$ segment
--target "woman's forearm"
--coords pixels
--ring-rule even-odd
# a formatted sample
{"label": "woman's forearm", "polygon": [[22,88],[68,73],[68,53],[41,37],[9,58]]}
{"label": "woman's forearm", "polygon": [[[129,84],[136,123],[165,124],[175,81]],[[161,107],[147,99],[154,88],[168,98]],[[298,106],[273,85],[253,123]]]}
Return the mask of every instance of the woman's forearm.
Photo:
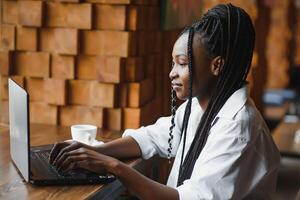
{"label": "woman's forearm", "polygon": [[146,177],[124,163],[120,161],[115,161],[115,162],[109,166],[108,171],[109,171],[117,176],[119,180],[123,183],[126,188],[128,189],[135,195],[142,200],[152,200],[154,199],[159,200],[163,200],[167,199],[172,200],[177,200],[179,199],[179,195],[177,190],[173,188],[167,186],[154,181]]}
{"label": "woman's forearm", "polygon": [[[143,200],[161,199],[164,200],[166,199],[175,200],[179,199],[179,195],[176,189],[169,187],[154,181],[144,176],[137,171],[127,165],[119,160],[113,159],[106,168],[110,172],[117,176],[120,181],[134,194],[139,198]],[[97,152],[116,158],[141,157],[141,150],[137,142],[131,137],[125,137],[109,142],[97,147]]]}
{"label": "woman's forearm", "polygon": [[123,137],[125,138],[120,138],[104,144],[96,148],[96,151],[105,155],[121,159],[124,158],[137,157],[141,157],[141,151],[139,146],[137,142],[131,137]]}

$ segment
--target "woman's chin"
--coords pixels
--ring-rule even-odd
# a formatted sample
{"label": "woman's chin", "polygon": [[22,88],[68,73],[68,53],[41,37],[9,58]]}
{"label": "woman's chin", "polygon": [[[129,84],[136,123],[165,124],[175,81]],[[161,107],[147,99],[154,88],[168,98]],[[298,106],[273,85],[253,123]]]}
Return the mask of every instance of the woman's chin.
{"label": "woman's chin", "polygon": [[178,99],[184,101],[188,99],[188,95],[184,94],[183,94],[180,92],[176,92],[176,95]]}

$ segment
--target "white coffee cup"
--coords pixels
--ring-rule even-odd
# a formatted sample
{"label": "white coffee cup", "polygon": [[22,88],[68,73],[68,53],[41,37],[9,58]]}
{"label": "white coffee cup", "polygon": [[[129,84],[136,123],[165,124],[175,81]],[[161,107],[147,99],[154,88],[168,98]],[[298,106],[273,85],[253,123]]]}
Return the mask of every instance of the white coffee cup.
{"label": "white coffee cup", "polygon": [[97,127],[93,125],[83,124],[80,124],[76,125],[72,125],[71,127],[71,131],[72,139],[85,144],[89,145],[93,145],[94,141],[95,142],[97,131]]}

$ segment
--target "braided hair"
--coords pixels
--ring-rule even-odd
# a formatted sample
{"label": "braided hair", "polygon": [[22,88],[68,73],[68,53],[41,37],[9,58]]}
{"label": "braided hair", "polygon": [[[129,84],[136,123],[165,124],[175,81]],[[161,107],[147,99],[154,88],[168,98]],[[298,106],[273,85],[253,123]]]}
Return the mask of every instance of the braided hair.
{"label": "braided hair", "polygon": [[[219,111],[231,95],[245,84],[246,80],[251,64],[253,53],[255,37],[254,27],[248,14],[242,9],[231,4],[219,4],[210,10],[197,22],[183,31],[183,33],[189,32],[188,44],[189,74],[190,79],[189,84],[189,97],[185,110],[181,134],[183,138],[183,149],[182,153],[177,186],[182,185],[185,180],[190,178],[196,162],[206,142],[210,131],[211,125]],[[193,52],[192,53],[193,38],[197,33],[201,39],[201,44],[211,57],[221,56],[223,63],[221,70],[218,75],[216,85],[211,93],[207,107],[202,116],[191,145],[185,157],[184,152],[186,140],[186,134],[189,116],[191,112],[192,92]]]}

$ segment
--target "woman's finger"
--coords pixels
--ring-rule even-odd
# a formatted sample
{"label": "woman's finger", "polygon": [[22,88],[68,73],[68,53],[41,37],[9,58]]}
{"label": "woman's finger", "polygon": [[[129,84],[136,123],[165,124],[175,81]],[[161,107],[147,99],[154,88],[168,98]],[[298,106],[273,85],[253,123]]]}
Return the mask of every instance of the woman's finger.
{"label": "woman's finger", "polygon": [[[68,157],[62,162],[58,169],[59,170],[65,171],[69,168],[74,169],[75,166],[73,166],[75,162],[76,163],[77,162],[86,160],[87,156],[83,154],[79,154],[78,152],[70,152]],[[75,151],[77,151],[76,149]]]}
{"label": "woman's finger", "polygon": [[64,159],[68,156],[68,152],[75,150],[81,147],[81,143],[77,142],[72,142],[71,144],[61,149],[53,162],[53,165],[58,166],[59,166]]}
{"label": "woman's finger", "polygon": [[60,151],[61,149],[62,148],[66,145],[65,142],[57,142],[57,144],[56,142],[51,150],[49,158],[49,163],[52,164],[55,159]]}

